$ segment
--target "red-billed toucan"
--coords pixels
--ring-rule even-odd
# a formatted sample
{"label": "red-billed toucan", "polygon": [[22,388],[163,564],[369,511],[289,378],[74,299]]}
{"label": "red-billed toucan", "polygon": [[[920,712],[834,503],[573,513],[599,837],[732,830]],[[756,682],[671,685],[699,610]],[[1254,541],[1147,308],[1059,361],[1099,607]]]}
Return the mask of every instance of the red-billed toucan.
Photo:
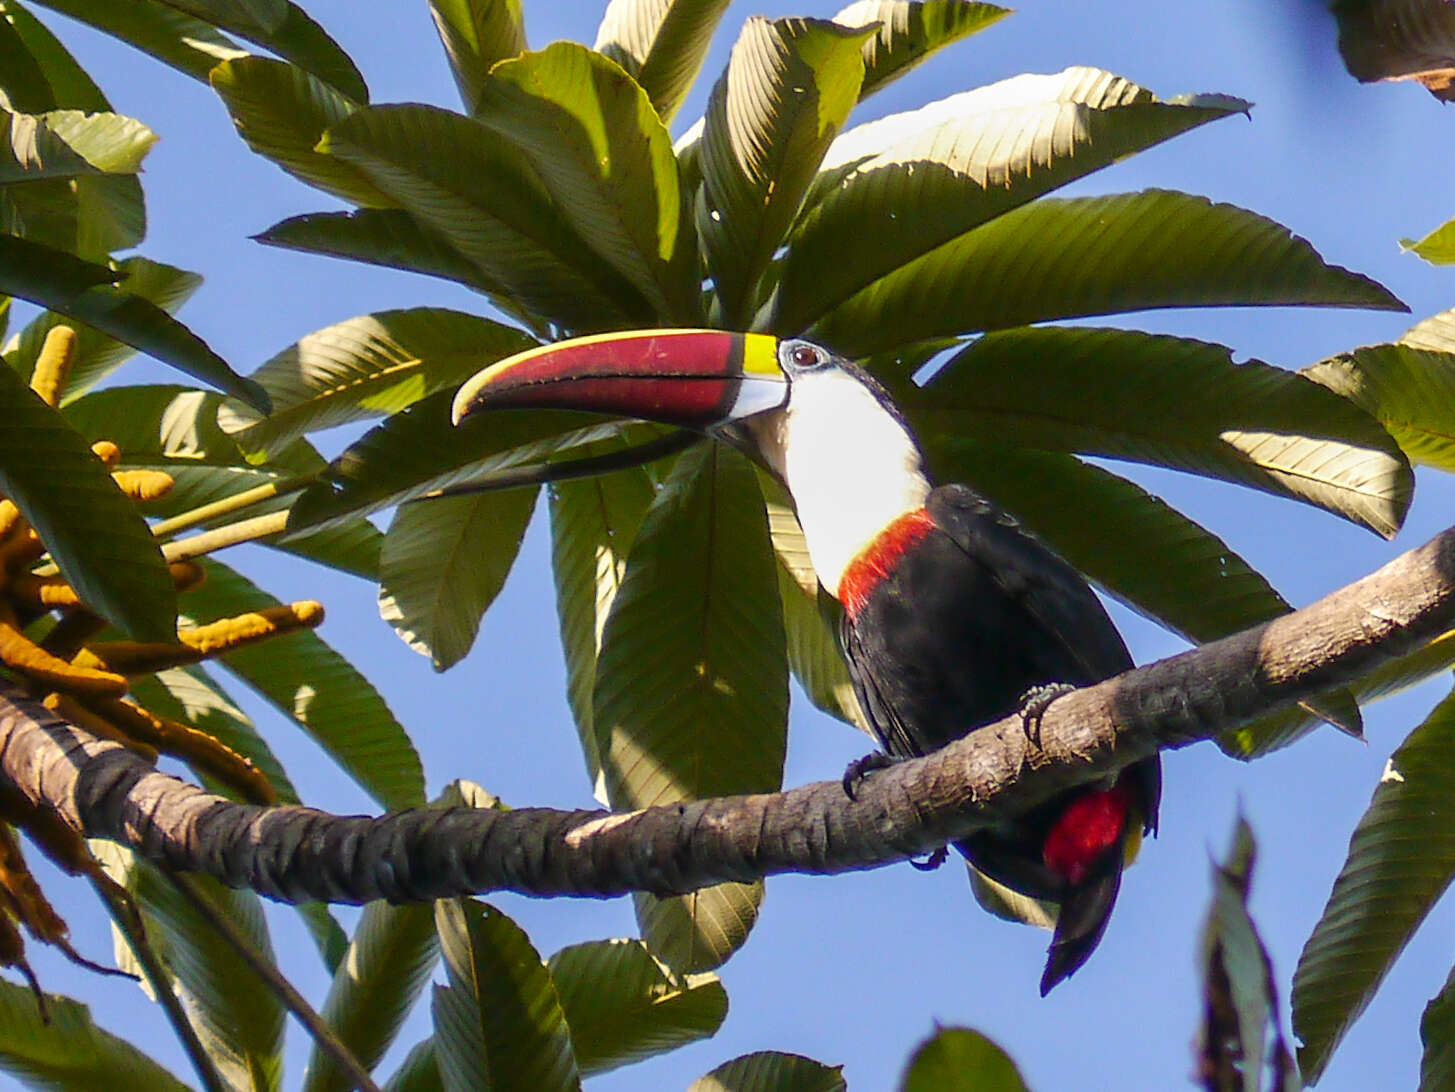
{"label": "red-billed toucan", "polygon": [[[966,485],[931,485],[921,451],[897,406],[865,371],[807,340],[709,330],[652,330],[589,336],[529,350],[484,369],[461,387],[452,406],[455,423],[479,410],[516,407],[583,409],[638,418],[701,431],[745,449],[777,474],[791,493],[818,579],[843,607],[840,638],[860,705],[883,750],[892,758],[919,756],[1025,707],[1026,696],[1053,686],[1088,686],[1134,666],[1125,645],[1089,585],[1070,565]],[[1128,767],[1115,780],[1068,789],[1007,825],[981,831],[956,845],[975,868],[1004,886],[1060,908],[1041,987],[1042,994],[1083,965],[1101,938],[1117,894],[1122,869],[1145,833],[1155,830],[1160,789],[1160,763],[1153,757]]]}

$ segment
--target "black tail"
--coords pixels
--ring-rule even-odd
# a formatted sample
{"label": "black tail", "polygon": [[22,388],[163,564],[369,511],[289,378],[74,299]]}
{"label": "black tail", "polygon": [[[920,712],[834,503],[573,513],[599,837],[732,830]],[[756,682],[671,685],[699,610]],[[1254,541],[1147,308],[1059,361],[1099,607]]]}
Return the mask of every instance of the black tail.
{"label": "black tail", "polygon": [[1047,962],[1040,984],[1040,992],[1043,997],[1056,985],[1080,968],[1088,959],[1097,946],[1104,932],[1118,893],[1121,877],[1120,858],[1103,875],[1071,890],[1061,902],[1057,923],[1049,949]]}

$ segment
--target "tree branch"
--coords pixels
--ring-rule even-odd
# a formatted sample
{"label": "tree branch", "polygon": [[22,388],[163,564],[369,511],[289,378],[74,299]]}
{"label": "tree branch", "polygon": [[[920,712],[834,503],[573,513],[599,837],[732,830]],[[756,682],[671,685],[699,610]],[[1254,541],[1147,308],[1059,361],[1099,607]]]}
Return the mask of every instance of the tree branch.
{"label": "tree branch", "polygon": [[100,741],[0,684],[0,774],[33,801],[50,806],[84,834],[114,839],[171,869],[206,872],[231,885],[290,901],[413,901],[506,889],[534,895],[607,896],[638,890],[672,894],[727,880],[744,881],[787,871],[826,874],[881,866],[934,848],[1032,805],[1066,786],[1113,771],[1160,748],[1183,747],[1353,680],[1455,627],[1455,533],[1455,527],[1305,610],[1064,696],[1047,709],[1037,742],[1029,741],[1017,715],[985,727],[931,755],[874,773],[850,801],[837,781],[815,783],[781,793],[704,800],[616,815],[601,811],[421,809],[374,818],[337,816],[301,807],[265,808],[234,803],[156,771],[115,743]]}

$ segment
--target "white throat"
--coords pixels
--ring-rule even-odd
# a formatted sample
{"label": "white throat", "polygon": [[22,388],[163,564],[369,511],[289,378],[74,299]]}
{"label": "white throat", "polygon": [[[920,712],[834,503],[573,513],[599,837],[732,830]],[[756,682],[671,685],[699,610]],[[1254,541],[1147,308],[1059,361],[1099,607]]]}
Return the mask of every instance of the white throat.
{"label": "white throat", "polygon": [[834,369],[795,377],[789,403],[781,410],[751,418],[746,422],[765,457],[784,480],[793,497],[813,565],[824,588],[836,596],[842,574],[852,560],[897,516],[922,507],[930,490],[918,448],[902,424],[882,406],[872,392],[850,374]]}

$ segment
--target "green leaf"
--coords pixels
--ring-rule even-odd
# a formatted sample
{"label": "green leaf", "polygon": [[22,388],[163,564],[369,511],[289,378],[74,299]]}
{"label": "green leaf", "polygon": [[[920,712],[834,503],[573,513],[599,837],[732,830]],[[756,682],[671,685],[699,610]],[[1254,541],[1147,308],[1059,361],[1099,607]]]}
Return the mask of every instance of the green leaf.
{"label": "green leaf", "polygon": [[492,414],[467,419],[458,429],[450,425],[451,391],[442,391],[426,397],[386,419],[337,457],[322,480],[303,493],[293,507],[289,522],[289,533],[312,530],[428,494],[433,490],[478,478],[496,471],[537,464],[551,454],[617,434],[620,423],[607,423],[599,416],[569,412]]}
{"label": "green leaf", "polygon": [[549,320],[576,332],[651,323],[656,314],[632,285],[582,241],[516,146],[473,119],[433,107],[405,105],[368,108],[331,128],[321,146],[332,160],[345,164],[479,268],[480,277],[497,304],[510,313]]}
{"label": "green leaf", "polygon": [[[131,893],[142,914],[149,943],[159,952],[202,1044],[221,1075],[231,1086],[264,1091],[281,1087],[284,1007],[235,950],[157,868],[120,847],[115,847],[116,858],[127,861],[124,876],[118,878]],[[253,892],[230,890],[208,877],[195,875],[188,878],[221,915],[229,919],[266,961],[273,962],[273,953],[259,898]]]}
{"label": "green leaf", "polygon": [[717,1067],[688,1086],[687,1092],[843,1092],[848,1086],[842,1076],[842,1067],[826,1065],[803,1056],[773,1051],[762,1051],[741,1056]]}
{"label": "green leaf", "polygon": [[188,1086],[134,1046],[93,1024],[87,1005],[60,995],[46,994],[48,1020],[42,1020],[35,996],[27,987],[0,980],[0,1068],[34,1088],[54,1089],[58,1092],[187,1092]]}
{"label": "green leaf", "polygon": [[[1362,704],[1393,695],[1455,665],[1455,630],[1437,638],[1422,648],[1381,665],[1348,687],[1348,691]],[[1292,707],[1252,722],[1217,738],[1218,745],[1227,755],[1246,760],[1256,758],[1287,745],[1304,735],[1319,720],[1303,709]]]}
{"label": "green leaf", "polygon": [[[655,495],[656,481],[647,467],[632,467],[613,473],[553,484],[548,491],[552,539],[552,561],[559,624],[567,677],[566,691],[595,795],[604,803],[606,798],[593,719],[592,697],[603,629],[624,574],[627,557],[641,522]],[[593,452],[624,448],[620,440],[595,446]]]}
{"label": "green leaf", "polygon": [[[231,749],[247,758],[265,775],[284,804],[300,804],[301,800],[273,752],[247,715],[201,665],[189,665],[131,679],[131,693],[136,700],[153,712],[191,726],[212,736]],[[211,780],[208,788],[223,795],[233,795]],[[199,777],[208,780],[201,772],[197,771]]]}
{"label": "green leaf", "polygon": [[1288,603],[1222,540],[1131,481],[1067,454],[1006,447],[936,434],[926,445],[937,476],[969,485],[1016,518],[1082,572],[1126,604],[1195,644],[1214,640],[1290,611]]}
{"label": "green leaf", "polygon": [[133,174],[138,171],[142,160],[156,140],[156,134],[137,120],[113,113],[87,113],[77,110],[56,110],[37,114],[17,113],[0,108],[0,184],[101,173]]}
{"label": "green leaf", "polygon": [[1306,1083],[1316,1083],[1336,1046],[1361,1013],[1419,923],[1455,877],[1455,780],[1449,758],[1455,746],[1455,697],[1445,698],[1391,756],[1369,807],[1351,838],[1349,853],[1320,920],[1304,948],[1293,980],[1293,1030],[1304,1044],[1297,1054]]}
{"label": "green leaf", "polygon": [[1374,280],[1324,262],[1307,241],[1274,222],[1237,207],[1171,191],[1149,190],[1138,193],[1067,199],[1045,198],[1011,211],[882,277],[815,322],[809,334],[853,358],[909,342],[1072,317],[1169,307],[1295,304],[1401,310],[1407,308]]}
{"label": "green leaf", "polygon": [[17,296],[84,323],[161,361],[258,407],[266,409],[266,397],[261,388],[238,375],[197,336],[154,303],[108,283],[121,278],[122,272],[79,260],[70,255],[21,239],[0,235],[0,293]]}
{"label": "green leaf", "polygon": [[137,639],[163,641],[175,638],[176,594],[166,564],[140,512],[121,491],[83,437],[8,368],[0,366],[0,417],[6,424],[0,431],[0,493],[12,500],[43,541],[63,575],[89,607]]}
{"label": "green leaf", "polygon": [[[419,758],[405,732],[373,685],[311,630],[302,630],[256,645],[239,648],[220,657],[225,667],[298,725],[371,796],[386,808],[411,807],[424,802],[424,780]],[[275,605],[277,601],[237,573],[213,559],[206,560],[207,580],[187,595],[186,610],[190,619],[209,621]]]}
{"label": "green leaf", "polygon": [[938,50],[984,29],[1011,13],[1010,9],[970,0],[855,0],[832,18],[835,22],[851,27],[861,27],[877,22],[880,26],[875,36],[864,43],[865,74],[860,94],[861,100],[907,73]]}
{"label": "green leaf", "polygon": [[647,93],[664,125],[672,120],[700,70],[718,23],[729,5],[729,0],[611,0],[602,18],[593,48],[619,64]]}
{"label": "green leaf", "polygon": [[1111,73],[1075,66],[1053,75],[1024,75],[945,98],[914,111],[892,115],[847,131],[828,151],[812,204],[790,238],[771,327],[785,332],[799,331],[853,294],[935,248],[1051,190],[1193,128],[1250,108],[1241,100],[1217,96],[1187,96],[1160,102],[1150,91]]}
{"label": "green leaf", "polygon": [[[786,649],[773,555],[761,495],[751,466],[733,450],[714,443],[683,453],[640,528],[604,629],[593,698],[594,723],[608,800],[614,809],[627,810],[686,799],[778,789],[785,753],[787,702]],[[638,896],[638,915],[654,953],[679,970],[705,970],[720,964],[747,934],[757,890],[726,885],[667,900]]]}
{"label": "green leaf", "polygon": [[655,317],[685,326],[699,320],[697,258],[687,227],[671,138],[644,90],[613,61],[573,42],[557,42],[546,49],[495,65],[474,112],[477,119],[520,150],[556,203],[556,215],[563,217],[575,233],[650,302]]}
{"label": "green leaf", "polygon": [[[1262,1092],[1266,1067],[1270,1065],[1284,1077],[1276,1082],[1278,1088],[1292,1075],[1293,1063],[1283,1039],[1277,1010],[1271,961],[1250,914],[1248,904],[1256,847],[1248,823],[1239,815],[1228,859],[1212,867],[1212,899],[1202,937],[1202,961],[1204,1022],[1200,1047],[1199,1068],[1210,1086],[1230,1092],[1240,1087],[1246,1092]],[[1271,1025],[1274,1037],[1271,1052],[1267,1038]]]}
{"label": "green leaf", "polygon": [[1333,390],[1365,409],[1385,426],[1411,460],[1426,463],[1447,471],[1455,470],[1455,354],[1401,344],[1360,347],[1313,364],[1299,373]]}
{"label": "green leaf", "polygon": [[[473,900],[447,899],[435,903],[436,924],[453,994],[453,1022],[442,1026],[437,995],[435,1051],[446,1089],[528,1089],[537,1092],[580,1089],[580,1078],[571,1049],[570,1035],[551,977],[525,933],[512,920],[493,907]],[[456,1030],[467,1030],[468,1037],[449,1033]]]}
{"label": "green leaf", "polygon": [[[332,982],[321,1012],[326,1023],[366,1069],[373,1070],[390,1046],[429,979],[439,953],[432,906],[426,905],[392,906],[381,900],[366,905],[343,961]],[[315,1043],[302,1085],[304,1092],[346,1092],[354,1085]]]}
{"label": "green leaf", "polygon": [[583,1077],[603,1072],[712,1036],[722,1024],[728,1009],[728,995],[714,974],[680,976],[654,958],[639,940],[602,940],[569,946],[553,955],[547,963],[569,1029],[573,1052]]}
{"label": "green leaf", "polygon": [[220,62],[244,57],[248,54],[232,40],[206,24],[156,0],[129,0],[122,4],[82,0],[36,0],[42,5],[93,27],[133,46],[196,79],[206,81],[210,70]]}
{"label": "green leaf", "polygon": [[272,0],[162,0],[166,5],[269,50],[356,102],[367,103],[369,96],[367,86],[353,61],[323,29],[295,4]]}
{"label": "green leaf", "polygon": [[520,0],[429,0],[429,5],[463,102],[468,112],[474,110],[491,67],[498,61],[516,56],[528,49]]}
{"label": "green leaf", "polygon": [[396,411],[443,387],[455,387],[486,365],[537,344],[530,336],[491,320],[447,309],[421,307],[362,315],[313,332],[264,363],[252,376],[269,394],[273,411],[266,417],[241,407],[224,406],[217,420],[248,452],[277,451],[305,433]]}
{"label": "green leaf", "polygon": [[252,150],[308,184],[362,206],[387,207],[396,203],[370,182],[362,171],[319,148],[326,130],[363,108],[363,104],[299,68],[280,61],[250,56],[217,64],[208,80],[224,102],[242,139]]}
{"label": "green leaf", "polygon": [[[37,64],[43,74],[47,95],[44,101],[33,106],[20,103],[12,90],[11,99],[20,109],[39,110],[60,108],[80,110],[93,113],[111,111],[110,103],[92,78],[50,30],[14,0],[5,0],[0,6],[5,20],[32,64]],[[14,58],[6,58],[6,67],[13,71]]]}
{"label": "green leaf", "polygon": [[1026,1092],[1026,1085],[1013,1060],[995,1043],[977,1031],[959,1026],[940,1029],[916,1048],[901,1079],[900,1092]]}
{"label": "green leaf", "polygon": [[[384,1087],[386,1092],[443,1092],[444,1087],[436,1060],[434,1039],[432,1037],[414,1045],[397,1070]],[[449,993],[443,987],[435,987],[436,997],[442,992]]]}
{"label": "green leaf", "polygon": [[59,106],[55,94],[38,57],[34,55],[19,24],[11,14],[12,3],[0,3],[0,72],[4,73],[3,89],[8,107],[23,113],[39,113]]}
{"label": "green leaf", "polygon": [[872,735],[858,702],[837,635],[841,610],[836,600],[821,587],[790,497],[779,481],[759,472],[774,549],[778,560],[778,579],[790,668],[812,703],[821,710]]}
{"label": "green leaf", "polygon": [[380,567],[379,607],[381,615],[413,650],[430,657],[436,670],[444,671],[463,658],[474,642],[481,619],[502,588],[517,555],[534,508],[538,490],[533,487],[416,502],[400,506],[385,537]]}
{"label": "green leaf", "polygon": [[1234,364],[1226,346],[1132,331],[1080,327],[1005,330],[984,336],[953,357],[923,391],[907,390],[903,400],[925,443],[962,435],[984,442],[1131,459],[1231,480],[1316,505],[1388,537],[1401,525],[1413,490],[1413,474],[1393,438],[1363,410],[1305,378],[1256,361]]}
{"label": "green leaf", "polygon": [[[34,319],[4,348],[4,360],[26,379],[30,378],[47,334],[57,325],[70,325],[76,333],[75,353],[63,399],[63,405],[77,397],[112,372],[135,353],[135,348],[90,326],[54,312],[45,312]],[[127,293],[152,303],[169,314],[175,314],[202,284],[201,275],[134,255],[115,263]]]}
{"label": "green leaf", "polygon": [[305,214],[279,222],[253,238],[266,245],[369,263],[451,280],[482,290],[490,287],[479,268],[454,249],[443,236],[420,223],[401,209],[363,209],[351,212]]}
{"label": "green leaf", "polygon": [[698,156],[702,179],[695,211],[697,229],[718,294],[724,328],[744,328],[756,308],[758,284],[796,214],[822,157],[858,99],[864,68],[862,45],[874,31],[852,30],[824,20],[795,19],[769,20],[753,16],[746,21],[726,69],[710,95]]}
{"label": "green leaf", "polygon": [[1423,1013],[1420,1030],[1424,1051],[1421,1063],[1421,1081],[1418,1092],[1435,1092],[1455,1086],[1455,971],[1453,971],[1444,988],[1427,1006]]}

